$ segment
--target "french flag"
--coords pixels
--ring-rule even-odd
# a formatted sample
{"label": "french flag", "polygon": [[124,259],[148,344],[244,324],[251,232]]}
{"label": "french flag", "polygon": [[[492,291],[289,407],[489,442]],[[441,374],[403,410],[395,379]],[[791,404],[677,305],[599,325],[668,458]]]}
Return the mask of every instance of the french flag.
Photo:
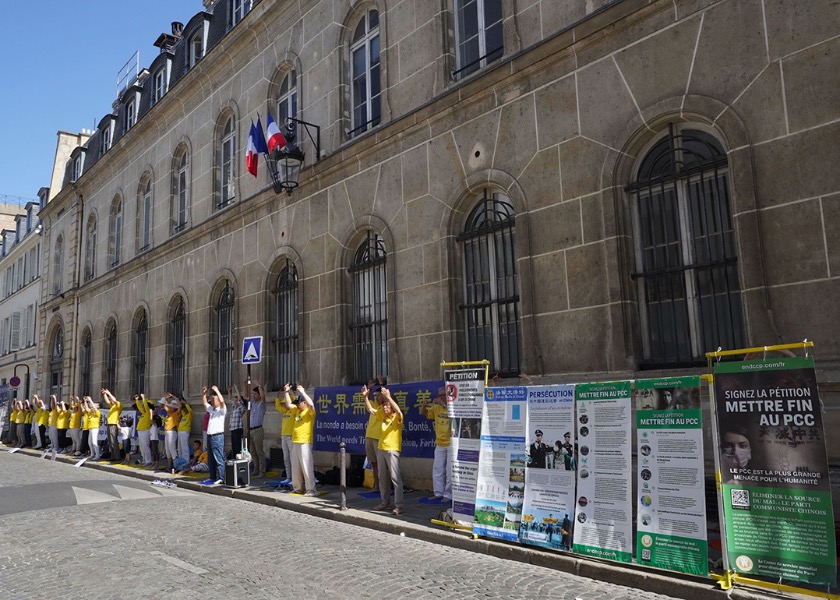
{"label": "french flag", "polygon": [[256,178],[258,170],[258,155],[255,143],[256,134],[255,133],[255,126],[252,120],[251,123],[246,154],[246,165],[247,171]]}
{"label": "french flag", "polygon": [[263,128],[261,123],[261,119],[258,115],[258,120],[256,124],[255,133],[255,146],[257,154],[268,154],[268,149],[266,140]]}
{"label": "french flag", "polygon": [[267,125],[267,142],[268,150],[271,154],[277,149],[282,149],[287,144],[286,139],[273,119],[269,110],[268,114]]}

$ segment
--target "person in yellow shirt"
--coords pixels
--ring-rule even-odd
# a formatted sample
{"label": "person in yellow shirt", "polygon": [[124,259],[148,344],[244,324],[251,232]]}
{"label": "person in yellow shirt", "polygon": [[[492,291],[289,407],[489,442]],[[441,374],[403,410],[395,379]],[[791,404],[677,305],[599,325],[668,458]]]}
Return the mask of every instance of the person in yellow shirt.
{"label": "person in yellow shirt", "polygon": [[65,402],[62,400],[57,403],[59,412],[57,423],[58,442],[59,448],[58,452],[63,454],[69,450],[67,435],[67,431],[69,427],[70,412]]}
{"label": "person in yellow shirt", "polygon": [[50,449],[52,452],[56,452],[60,449],[59,444],[57,423],[58,425],[59,409],[58,402],[55,395],[50,395],[50,402],[49,419],[48,423],[49,427]]}
{"label": "person in yellow shirt", "polygon": [[139,414],[136,426],[141,456],[141,464],[145,467],[149,467],[153,465],[152,454],[150,442],[150,431],[152,423],[153,411],[154,405],[146,399],[141,393],[134,396],[136,406]]}
{"label": "person in yellow shirt", "polygon": [[291,410],[287,409],[285,403],[278,394],[275,400],[275,408],[282,414],[281,429],[281,444],[283,455],[285,470],[285,479],[280,482],[281,487],[292,484],[292,455],[293,451],[292,444],[292,436],[294,425],[294,421],[291,415]]}
{"label": "person in yellow shirt", "polygon": [[100,392],[103,400],[108,409],[106,421],[107,427],[107,437],[110,459],[111,462],[120,462],[120,452],[118,439],[120,426],[119,421],[122,409],[122,404],[113,395],[109,390],[102,388]]}
{"label": "person in yellow shirt", "polygon": [[171,473],[174,467],[173,462],[177,455],[178,426],[180,421],[181,415],[180,404],[171,394],[167,393],[164,399],[162,399],[167,415],[164,422],[166,455],[168,460],[168,469]]}
{"label": "person in yellow shirt", "polygon": [[12,409],[9,420],[12,437],[13,446],[16,447],[19,445],[19,442],[17,434],[17,430],[18,410],[19,402],[17,399],[13,399],[10,405]]}
{"label": "person in yellow shirt", "polygon": [[287,383],[284,387],[285,405],[293,421],[292,440],[292,482],[293,492],[307,496],[318,496],[315,488],[314,459],[312,453],[314,426],[316,416],[314,404],[302,385],[297,386],[298,397],[293,400],[290,395],[291,386]]}
{"label": "person in yellow shirt", "polygon": [[445,389],[440,388],[436,397],[429,407],[425,400],[421,402],[420,413],[434,421],[435,441],[435,451],[432,476],[434,496],[437,500],[449,501],[451,497],[451,428],[448,411]]}
{"label": "person in yellow shirt", "polygon": [[202,449],[202,442],[199,440],[194,440],[193,445],[193,458],[189,462],[189,464],[182,468],[178,473],[178,475],[186,475],[193,472],[209,472],[208,461],[208,452]]}
{"label": "person in yellow shirt", "polygon": [[81,420],[82,414],[80,406],[80,399],[76,396],[71,395],[69,428],[68,429],[72,443],[70,452],[75,456],[80,456],[81,452],[81,438],[82,434],[81,425]]}
{"label": "person in yellow shirt", "polygon": [[[371,467],[373,475],[373,488],[378,490],[379,484],[378,461],[378,452],[379,438],[381,434],[381,429],[377,413],[374,412],[369,414],[365,437],[365,450],[366,458]],[[368,398],[368,401],[372,404],[372,408],[379,409],[381,405],[378,394],[375,394],[373,399]],[[371,379],[363,389],[370,389],[374,387],[374,383]],[[383,385],[383,381],[380,377],[379,386]]]}
{"label": "person in yellow shirt", "polygon": [[13,411],[14,419],[12,422],[14,423],[16,441],[15,445],[18,447],[24,447],[25,445],[24,421],[26,416],[24,405],[22,401],[15,399],[14,402],[15,410]]}
{"label": "person in yellow shirt", "polygon": [[[381,407],[376,409],[370,401],[368,388],[364,385],[362,392],[368,412],[377,416],[381,428],[378,448],[379,486],[381,501],[374,509],[379,511],[392,510],[393,514],[398,516],[402,514],[404,509],[404,491],[399,462],[402,442],[403,415],[399,406],[393,399],[388,389],[384,387],[374,388],[374,393],[380,396]],[[392,484],[394,489],[395,501],[392,509],[390,502]]]}
{"label": "person in yellow shirt", "polygon": [[98,403],[94,403],[90,396],[85,396],[85,401],[83,409],[85,413],[87,422],[86,426],[89,433],[90,457],[94,460],[101,460],[101,452],[99,444],[99,432],[101,417],[100,407]]}
{"label": "person in yellow shirt", "polygon": [[[190,405],[182,395],[178,395],[177,398],[180,405],[180,420],[177,427],[178,435],[177,453],[179,457],[187,461],[190,461],[190,448],[189,439],[192,427],[192,423],[194,412]],[[171,394],[167,394],[167,398],[176,398]]]}
{"label": "person in yellow shirt", "polygon": [[38,426],[41,443],[41,447],[46,450],[47,446],[47,433],[49,421],[49,411],[42,400],[35,393],[33,397],[35,404],[41,411],[40,417],[38,417]]}

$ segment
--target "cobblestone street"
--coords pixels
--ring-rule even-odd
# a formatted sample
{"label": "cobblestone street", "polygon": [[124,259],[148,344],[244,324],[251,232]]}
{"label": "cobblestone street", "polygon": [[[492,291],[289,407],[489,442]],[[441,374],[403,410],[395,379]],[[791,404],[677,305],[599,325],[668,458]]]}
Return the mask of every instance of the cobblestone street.
{"label": "cobblestone street", "polygon": [[652,600],[665,597],[530,565],[491,557],[229,498],[155,486],[116,475],[1,452],[0,461],[0,530],[3,542],[0,558],[0,586],[6,598],[236,598],[549,598],[557,600]]}

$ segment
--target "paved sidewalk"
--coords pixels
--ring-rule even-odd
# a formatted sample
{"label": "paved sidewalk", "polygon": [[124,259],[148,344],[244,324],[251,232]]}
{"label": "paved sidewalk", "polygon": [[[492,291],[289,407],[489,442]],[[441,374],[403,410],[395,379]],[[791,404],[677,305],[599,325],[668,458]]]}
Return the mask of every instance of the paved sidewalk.
{"label": "paved sidewalk", "polygon": [[[252,479],[251,486],[233,489],[220,485],[202,485],[203,478],[181,477],[164,472],[105,462],[93,463],[89,461],[82,466],[137,478],[151,482],[157,480],[174,483],[181,488],[240,499],[398,535],[404,534],[410,537],[474,552],[531,564],[673,597],[691,600],[708,600],[728,598],[736,600],[766,600],[770,598],[810,598],[810,596],[773,593],[741,587],[725,592],[718,589],[708,579],[597,560],[568,554],[551,552],[520,545],[473,537],[470,532],[451,529],[431,522],[447,506],[421,504],[419,500],[431,494],[418,490],[405,495],[405,512],[400,516],[370,510],[379,503],[379,496],[368,498],[359,494],[372,492],[361,487],[347,490],[347,510],[340,510],[340,492],[338,486],[318,486],[322,494],[316,497],[296,496],[264,483],[281,479],[270,475],[266,480]],[[78,458],[58,455],[55,460],[70,465],[78,463]],[[25,449],[18,453],[36,460],[42,452]]]}

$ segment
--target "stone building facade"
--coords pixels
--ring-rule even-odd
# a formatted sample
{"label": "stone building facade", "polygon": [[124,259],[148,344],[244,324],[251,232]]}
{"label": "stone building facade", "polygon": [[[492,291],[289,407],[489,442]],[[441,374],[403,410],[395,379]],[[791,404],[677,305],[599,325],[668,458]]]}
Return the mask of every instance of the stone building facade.
{"label": "stone building facade", "polygon": [[[706,350],[814,340],[825,400],[836,411],[840,349],[840,243],[831,231],[840,218],[840,102],[840,13],[834,0],[580,0],[302,0],[206,0],[204,10],[158,39],[161,54],[126,87],[88,142],[73,152],[61,190],[40,214],[46,226],[40,328],[42,369],[61,370],[63,394],[112,387],[121,398],[142,390],[154,397],[178,387],[196,402],[203,384],[242,381],[239,351],[243,336],[265,335],[266,356],[254,375],[271,390],[295,378],[309,386],[357,383],[379,373],[396,382],[440,379],[440,361],[487,358],[502,378],[527,373],[535,382],[584,381],[704,371]],[[277,121],[289,115],[321,127],[320,161],[302,127],[297,135],[307,156],[298,187],[290,195],[274,193],[263,161],[256,179],[244,167],[250,121],[266,123],[269,110]],[[64,355],[51,361],[47,350],[60,331],[66,341]],[[428,465],[405,465],[409,481],[425,477]],[[277,417],[269,417],[267,438],[277,435]],[[63,260],[57,283],[51,260]]]}

